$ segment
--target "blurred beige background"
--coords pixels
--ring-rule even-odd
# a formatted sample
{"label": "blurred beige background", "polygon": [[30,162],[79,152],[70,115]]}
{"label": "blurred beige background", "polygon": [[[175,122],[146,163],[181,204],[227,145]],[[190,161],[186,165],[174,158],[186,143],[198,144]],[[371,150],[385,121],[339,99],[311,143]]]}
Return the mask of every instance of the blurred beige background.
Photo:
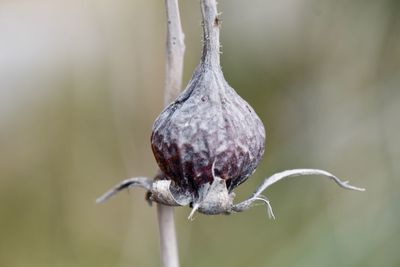
{"label": "blurred beige background", "polygon": [[[369,1],[301,0],[261,1],[221,0],[219,5],[223,20],[221,36],[223,45],[222,64],[226,79],[254,108],[264,122],[267,130],[267,148],[265,156],[255,175],[236,191],[238,201],[247,197],[266,176],[281,170],[302,167],[323,168],[368,190],[364,193],[341,190],[332,182],[316,177],[305,177],[279,183],[266,192],[274,208],[276,220],[268,220],[265,209],[259,206],[244,214],[212,217],[198,215],[193,222],[187,221],[188,208],[177,208],[176,216],[182,266],[328,266],[400,266],[400,196],[399,192],[400,154],[400,3],[394,0]],[[128,176],[153,175],[156,167],[149,142],[152,123],[162,108],[164,68],[165,18],[163,1],[127,0],[108,1],[100,0],[1,0],[0,5],[0,267],[159,266],[157,229],[155,211],[144,202],[144,191],[135,190],[119,195],[102,206],[94,205],[94,199],[110,186]],[[199,60],[201,40],[199,1],[180,1],[183,26],[186,36],[185,85]]]}

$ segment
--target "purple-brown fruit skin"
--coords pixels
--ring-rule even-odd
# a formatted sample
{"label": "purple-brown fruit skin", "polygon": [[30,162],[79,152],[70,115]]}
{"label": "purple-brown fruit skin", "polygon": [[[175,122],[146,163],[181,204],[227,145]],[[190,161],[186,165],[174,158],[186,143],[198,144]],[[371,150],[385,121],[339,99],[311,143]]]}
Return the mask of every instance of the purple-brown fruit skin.
{"label": "purple-brown fruit skin", "polygon": [[214,162],[214,171],[215,175],[225,180],[229,192],[242,183],[254,172],[264,153],[265,131],[263,124],[249,104],[245,101],[227,84],[220,69],[200,64],[194,73],[192,78],[187,87],[174,102],[169,105],[159,116],[154,123],[151,139],[152,150],[165,179],[173,180],[178,189],[196,195],[199,188],[204,184],[213,182],[212,166]]}

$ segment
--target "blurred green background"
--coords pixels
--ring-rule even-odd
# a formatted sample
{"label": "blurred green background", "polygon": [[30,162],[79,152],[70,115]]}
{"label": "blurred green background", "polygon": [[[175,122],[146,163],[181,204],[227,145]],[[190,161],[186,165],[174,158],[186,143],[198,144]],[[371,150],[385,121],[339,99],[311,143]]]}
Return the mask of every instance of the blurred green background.
{"label": "blurred green background", "polygon": [[[325,169],[368,190],[363,193],[342,190],[325,178],[305,177],[281,182],[266,191],[278,219],[269,221],[264,208],[257,207],[245,213],[228,216],[197,216],[193,222],[186,220],[190,208],[176,208],[177,228],[182,266],[400,266],[400,196],[399,192],[400,156],[400,2],[395,0],[368,1],[304,0],[262,1],[220,0],[219,6],[222,16],[222,64],[226,79],[255,109],[265,124],[267,131],[267,147],[264,159],[253,177],[236,190],[238,202],[247,197],[266,176],[285,169],[305,167]],[[129,0],[106,1],[102,0],[1,0],[0,5],[0,267],[159,266],[158,229],[156,223],[156,211],[145,203],[143,190],[134,190],[121,194],[103,205],[94,205],[94,199],[122,178],[141,175],[152,176],[156,168],[149,142],[152,123],[162,109],[164,69],[165,17],[163,1]],[[180,1],[186,48],[184,85],[199,60],[201,45],[199,1]]]}

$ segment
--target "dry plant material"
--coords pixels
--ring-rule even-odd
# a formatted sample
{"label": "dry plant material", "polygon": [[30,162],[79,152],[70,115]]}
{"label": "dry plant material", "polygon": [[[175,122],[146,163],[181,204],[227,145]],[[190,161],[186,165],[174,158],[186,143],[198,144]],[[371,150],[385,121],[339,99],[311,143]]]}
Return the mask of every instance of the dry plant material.
{"label": "dry plant material", "polygon": [[201,0],[201,6],[203,21],[203,50],[200,64],[196,68],[186,89],[178,96],[176,100],[166,107],[155,121],[151,137],[151,146],[160,170],[154,181],[144,178],[132,178],[124,181],[97,200],[101,202],[124,188],[138,186],[148,190],[148,200],[171,206],[184,206],[189,205],[193,208],[189,218],[197,211],[206,214],[227,214],[244,211],[251,207],[255,201],[260,201],[267,205],[268,214],[273,217],[272,209],[267,198],[261,194],[267,187],[284,178],[302,175],[321,175],[332,179],[340,186],[347,189],[363,191],[364,189],[351,186],[326,171],[311,169],[290,170],[275,174],[265,180],[250,198],[238,204],[233,204],[234,195],[233,190],[253,174],[263,156],[265,145],[265,130],[263,124],[251,106],[237,94],[233,88],[226,82],[220,66],[219,37],[220,20],[217,12],[215,0]]}
{"label": "dry plant material", "polygon": [[203,24],[203,51],[201,61],[197,67],[187,87],[174,102],[167,107],[155,121],[151,138],[152,148],[161,172],[158,179],[171,180],[170,187],[171,192],[177,204],[182,205],[191,204],[201,212],[208,214],[216,214],[228,211],[232,204],[231,191],[243,182],[254,172],[264,153],[265,133],[264,127],[261,121],[249,104],[238,95],[229,85],[224,78],[219,62],[219,25],[216,10],[206,4],[202,4]]}

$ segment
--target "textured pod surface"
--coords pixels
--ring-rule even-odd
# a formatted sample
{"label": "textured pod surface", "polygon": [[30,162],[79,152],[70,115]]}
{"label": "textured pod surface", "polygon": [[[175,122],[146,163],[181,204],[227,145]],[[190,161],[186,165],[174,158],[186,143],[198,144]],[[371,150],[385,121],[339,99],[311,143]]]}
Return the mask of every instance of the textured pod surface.
{"label": "textured pod surface", "polygon": [[219,67],[215,67],[205,64],[199,64],[188,86],[177,99],[165,109],[155,121],[151,138],[152,149],[158,164],[167,179],[172,179],[179,188],[195,192],[203,185],[213,183],[213,170],[215,175],[225,180],[229,191],[245,181],[247,177],[253,173],[264,153],[265,133],[263,124],[252,108],[227,84]]}

